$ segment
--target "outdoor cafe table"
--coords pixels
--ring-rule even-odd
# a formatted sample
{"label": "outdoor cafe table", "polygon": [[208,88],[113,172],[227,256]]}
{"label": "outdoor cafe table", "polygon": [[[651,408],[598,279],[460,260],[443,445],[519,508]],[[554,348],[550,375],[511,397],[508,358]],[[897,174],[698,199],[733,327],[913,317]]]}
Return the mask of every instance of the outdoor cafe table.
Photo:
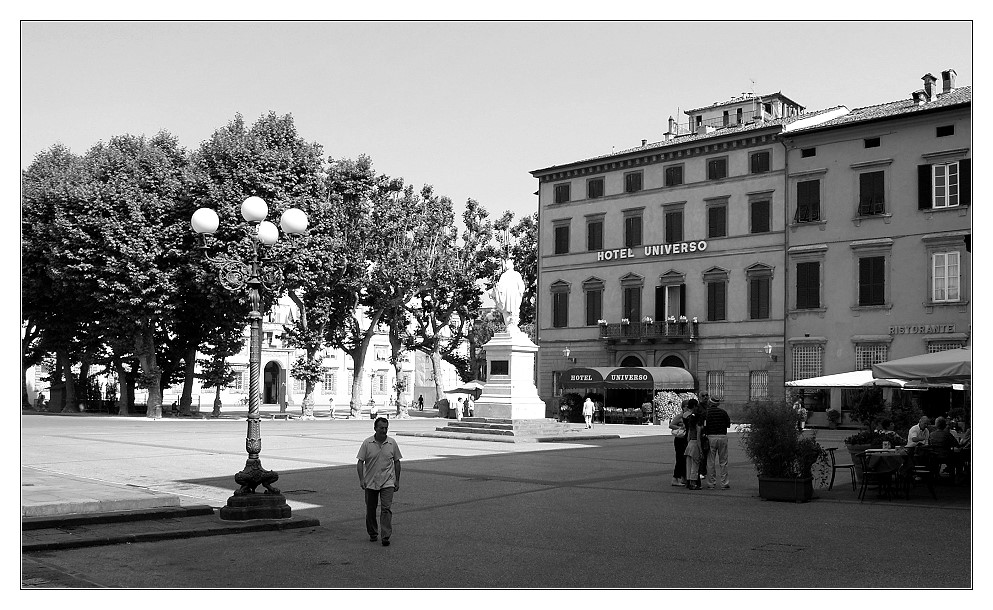
{"label": "outdoor cafe table", "polygon": [[905,448],[894,448],[890,449],[866,449],[867,460],[867,464],[870,469],[876,471],[899,471],[905,468],[908,470],[912,468],[911,457]]}

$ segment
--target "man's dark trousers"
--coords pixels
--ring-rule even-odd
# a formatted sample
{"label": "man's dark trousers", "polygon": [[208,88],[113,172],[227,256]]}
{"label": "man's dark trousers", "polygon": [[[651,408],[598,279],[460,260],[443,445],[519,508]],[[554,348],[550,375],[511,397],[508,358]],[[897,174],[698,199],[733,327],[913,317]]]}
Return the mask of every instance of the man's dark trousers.
{"label": "man's dark trousers", "polygon": [[[367,531],[370,537],[378,536],[381,530],[382,540],[389,540],[392,532],[392,502],[395,489],[392,485],[378,490],[365,489],[366,512],[366,521]],[[380,508],[379,526],[377,528],[377,503]]]}

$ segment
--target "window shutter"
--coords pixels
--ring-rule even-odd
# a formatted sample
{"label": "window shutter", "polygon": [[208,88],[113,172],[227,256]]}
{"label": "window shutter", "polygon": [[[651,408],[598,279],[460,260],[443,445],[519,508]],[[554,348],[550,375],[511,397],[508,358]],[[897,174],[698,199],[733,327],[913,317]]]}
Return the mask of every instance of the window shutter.
{"label": "window shutter", "polygon": [[717,291],[717,282],[707,282],[707,304],[708,308],[707,313],[707,319],[711,321],[717,320],[717,305],[716,301]]}
{"label": "window shutter", "polygon": [[923,210],[931,209],[933,205],[932,176],[932,166],[928,164],[918,166],[918,209]]}
{"label": "window shutter", "polygon": [[665,320],[665,286],[656,286],[655,291],[655,314],[654,316],[655,320]]}
{"label": "window shutter", "polygon": [[680,284],[679,289],[679,316],[686,316],[686,284]]}
{"label": "window shutter", "polygon": [[971,205],[971,159],[963,159],[959,161],[959,201],[960,205]]}
{"label": "window shutter", "polygon": [[859,215],[865,215],[870,213],[870,204],[872,201],[872,181],[870,178],[870,174],[860,174]]}

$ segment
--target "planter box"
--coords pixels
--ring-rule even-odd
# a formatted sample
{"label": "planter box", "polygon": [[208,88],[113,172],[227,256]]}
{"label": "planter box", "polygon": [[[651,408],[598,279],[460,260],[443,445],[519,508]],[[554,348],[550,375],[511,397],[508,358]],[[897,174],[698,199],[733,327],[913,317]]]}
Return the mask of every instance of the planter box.
{"label": "planter box", "polygon": [[773,478],[759,476],[759,496],[766,500],[802,503],[810,501],[813,495],[813,477],[797,478]]}

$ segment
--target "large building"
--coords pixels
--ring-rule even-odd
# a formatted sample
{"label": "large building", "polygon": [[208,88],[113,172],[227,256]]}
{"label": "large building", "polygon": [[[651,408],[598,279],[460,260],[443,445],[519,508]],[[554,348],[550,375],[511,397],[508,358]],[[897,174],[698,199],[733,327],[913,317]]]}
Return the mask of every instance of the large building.
{"label": "large building", "polygon": [[[570,383],[562,374],[573,367],[679,367],[692,373],[699,388],[740,403],[782,392],[783,365],[786,199],[786,152],[777,139],[784,129],[829,120],[848,111],[842,107],[810,114],[783,94],[746,95],[686,112],[690,123],[678,126],[671,117],[664,140],[609,155],[532,171],[539,181],[538,330],[538,383],[540,395],[547,399],[560,394]],[[616,391],[605,396],[609,407],[628,407],[640,404],[645,393]]]}
{"label": "large building", "polygon": [[[971,87],[955,88],[955,70],[945,70],[940,81],[930,74],[923,76],[924,87],[901,100],[853,110],[844,116],[784,135],[789,180],[788,201],[789,223],[786,235],[788,300],[785,338],[788,351],[786,377],[798,379],[870,368],[872,363],[967,345],[971,334],[971,169]],[[840,408],[841,392],[833,392],[832,407]]]}
{"label": "large building", "polygon": [[[850,111],[843,106],[811,113],[780,93],[762,96],[748,94],[687,112],[688,125],[676,125],[671,117],[663,140],[616,153],[533,171],[539,182],[538,329],[538,388],[547,402],[569,389],[571,371],[593,367],[680,367],[692,374],[696,387],[736,404],[784,396],[784,381],[865,368],[873,362],[966,344],[969,336],[969,288],[971,88],[954,88],[955,72],[945,71],[940,92],[935,77],[926,76],[924,89],[901,101]],[[604,397],[609,406],[634,407],[647,393],[615,391]]]}

